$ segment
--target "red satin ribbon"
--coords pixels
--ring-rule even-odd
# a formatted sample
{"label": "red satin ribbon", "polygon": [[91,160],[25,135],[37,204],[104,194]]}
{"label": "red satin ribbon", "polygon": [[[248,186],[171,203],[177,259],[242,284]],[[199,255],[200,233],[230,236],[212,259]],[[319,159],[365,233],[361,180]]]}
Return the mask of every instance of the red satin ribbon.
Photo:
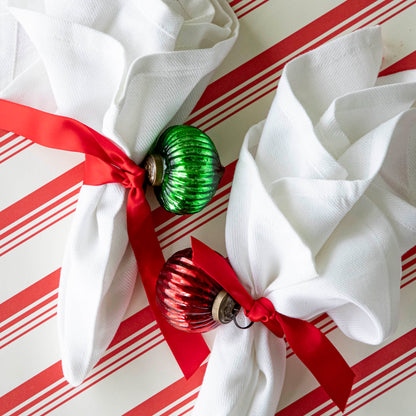
{"label": "red satin ribbon", "polygon": [[155,291],[157,278],[165,261],[157,239],[152,220],[150,207],[147,202],[142,188],[145,174],[143,169],[136,165],[125,153],[106,137],[85,125],[73,119],[47,113],[28,107],[6,101],[0,99],[0,128],[23,136],[41,145],[52,148],[83,153],[86,155],[84,184],[91,185],[100,185],[108,183],[119,183],[129,190],[127,204],[127,226],[129,238],[137,261],[138,267],[148,299],[150,305],[160,328],[186,378],[190,378],[210,352],[201,335],[185,333],[177,330],[168,324],[161,315],[157,306]]}
{"label": "red satin ribbon", "polygon": [[239,281],[234,271],[227,261],[220,255],[198,240],[192,237],[193,263],[204,271],[211,277],[243,307],[248,318],[254,322],[261,322],[278,337],[285,337],[294,352],[311,372],[341,411],[344,410],[351,391],[354,374],[351,369],[338,351],[325,335],[309,322],[289,317],[278,313],[269,299],[264,297],[254,300]]}

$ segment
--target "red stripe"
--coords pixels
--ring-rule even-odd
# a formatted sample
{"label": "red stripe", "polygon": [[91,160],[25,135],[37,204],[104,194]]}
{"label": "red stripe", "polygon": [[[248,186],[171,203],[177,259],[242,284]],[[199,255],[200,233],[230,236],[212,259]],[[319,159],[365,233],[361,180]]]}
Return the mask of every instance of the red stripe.
{"label": "red stripe", "polygon": [[23,198],[8,207],[1,212],[0,219],[0,229],[5,227],[20,219],[20,218],[29,214],[34,210],[58,196],[65,191],[81,182],[83,178],[83,162],[67,171]]}
{"label": "red stripe", "polygon": [[[112,370],[94,381],[88,385],[85,385],[87,382],[104,372],[115,364],[110,364],[97,371],[92,375],[84,380],[84,388],[71,388],[68,390],[50,400],[40,407],[34,412],[29,414],[29,416],[36,415],[39,411],[44,409],[60,399],[68,395],[65,399],[43,413],[44,416],[68,401],[91,387],[121,368],[128,364],[163,342],[163,340],[161,340],[156,343],[144,350],[143,350],[122,364],[116,367]],[[123,356],[118,359],[121,360],[142,348],[153,341],[161,335],[159,333],[135,348]],[[27,408],[33,407],[35,403],[30,403]],[[19,411],[11,416],[19,415],[21,411]],[[69,392],[74,392],[74,394],[68,396]],[[139,337],[144,338],[144,335]],[[36,404],[39,402],[37,399]]]}
{"label": "red stripe", "polygon": [[[376,1],[377,0],[347,0],[341,4],[289,36],[240,66],[209,85],[194,109],[193,113],[200,110],[242,84],[249,80],[275,63],[293,53],[311,40],[320,36],[327,31],[349,18]],[[389,3],[389,0],[385,0],[381,5],[375,6],[371,12],[365,14],[371,13]],[[194,118],[190,118],[189,123],[193,123]]]}
{"label": "red stripe", "polygon": [[197,370],[197,372],[188,380],[182,378],[156,394],[147,400],[143,402],[125,414],[125,416],[133,416],[152,415],[160,411],[182,397],[184,395],[195,389],[201,385],[206,368],[206,363]]}
{"label": "red stripe", "polygon": [[[356,382],[360,381],[383,366],[394,360],[413,348],[416,340],[416,328],[395,341],[369,356],[353,367],[356,374]],[[125,414],[127,416],[154,414],[161,411],[172,403],[178,400],[199,386],[202,381],[206,366],[203,366],[202,372],[199,376],[200,381],[192,383],[192,379],[187,383],[185,379],[182,379],[161,391],[137,406]],[[328,400],[322,388],[317,388],[306,396],[303,397],[293,404],[278,412],[277,415],[282,416],[289,416],[305,414]],[[391,367],[390,371],[400,366],[411,359],[415,354],[413,354]],[[389,369],[372,378],[376,380],[389,373]],[[173,409],[181,408],[185,401],[184,401],[179,405]],[[362,387],[358,387],[353,393],[359,391]],[[362,388],[367,387],[368,383],[364,383]],[[310,403],[312,395],[315,402]]]}
{"label": "red stripe", "polygon": [[[199,127],[205,130],[209,130],[261,98],[274,91],[277,86],[277,81],[281,78],[278,76],[259,88],[227,108],[224,109],[220,112],[223,113],[243,102],[257,93],[263,90],[269,85],[274,84],[271,88],[265,91],[261,95],[239,107],[231,113],[215,122],[215,123],[208,126],[204,124]],[[331,39],[353,25],[382,7],[391,0],[386,0],[385,2],[370,10],[340,28],[336,31],[329,35],[290,58],[293,59],[317,47]],[[254,81],[234,93],[216,105],[217,106],[225,105],[231,99],[240,95],[244,92],[283,69],[287,62],[287,61],[280,64],[279,66],[263,75]],[[204,122],[205,124],[214,119],[218,116],[214,116]],[[212,108],[204,112],[208,114],[214,109]],[[387,12],[382,12],[377,18],[382,16]],[[195,122],[198,118],[194,118]],[[277,59],[276,62],[280,60],[281,59]]]}
{"label": "red stripe", "polygon": [[[410,249],[402,256],[402,260],[403,262],[407,260],[411,257],[416,254],[416,246],[415,246]],[[414,55],[415,59],[415,67],[416,65],[416,52],[411,55]]]}
{"label": "red stripe", "polygon": [[[225,204],[228,204],[228,197],[226,200],[222,202],[218,205],[206,211],[200,216],[193,216],[194,220],[190,221],[181,227],[176,229],[170,234],[169,234],[162,239],[160,241],[160,245],[161,244],[176,234],[177,234],[196,222],[202,218],[207,216]],[[229,194],[229,190],[228,189],[219,194],[219,198],[225,196]]]}
{"label": "red stripe", "polygon": [[[123,351],[140,340],[141,339],[148,335],[149,335],[153,332],[157,331],[157,334],[152,337],[149,341],[155,339],[153,338],[161,336],[161,333],[157,325],[156,321],[154,321],[154,324],[144,331],[137,336],[132,338],[127,342],[117,348],[116,348],[111,352],[105,355],[105,357],[100,360],[97,365],[99,365],[118,354],[122,353]],[[130,351],[127,355],[131,354],[131,352]],[[133,351],[137,350],[137,348],[134,350]]]}
{"label": "red stripe", "polygon": [[415,281],[416,279],[416,275],[414,278],[408,281],[401,285],[401,288],[403,288],[407,286],[409,284]]}
{"label": "red stripe", "polygon": [[12,227],[7,231],[0,235],[0,240],[5,238],[9,235],[17,231],[18,229],[23,227],[46,213],[64,202],[74,196],[78,195],[80,188],[67,194],[41,210],[37,212],[37,213],[27,217],[24,221],[20,222],[17,226]]}
{"label": "red stripe", "polygon": [[[49,413],[68,401],[77,395],[81,393],[90,387],[96,384],[101,381],[105,378],[113,373],[131,362],[139,357],[143,355],[151,349],[161,344],[164,341],[159,341],[152,346],[133,357],[130,360],[114,369],[109,373],[103,376],[95,381],[90,385],[85,387],[77,392],[77,393],[69,397],[65,400],[58,404],[54,407],[42,414],[45,415]],[[33,412],[30,416],[34,415],[34,413]],[[17,413],[16,416],[18,415]]]}
{"label": "red stripe", "polygon": [[[13,409],[50,386],[63,378],[61,367],[61,363],[57,362],[4,395],[0,399],[0,414],[3,414]],[[154,321],[152,312],[148,306],[121,323],[120,327],[116,335],[109,348],[116,345],[144,327]],[[53,393],[57,391],[61,388],[69,384],[63,381],[59,386],[35,399],[37,403],[43,400]],[[31,408],[36,402],[32,402],[24,408]],[[100,363],[106,360],[108,356],[104,356]],[[112,356],[110,352],[109,356]]]}
{"label": "red stripe", "polygon": [[[370,19],[367,23],[363,25],[358,27],[358,29],[360,29],[366,26],[370,25],[380,18],[381,16],[385,15],[391,11],[397,8],[402,4],[408,0],[403,0],[398,3],[394,4],[394,5],[383,12],[382,15],[377,16],[372,19]],[[386,18],[383,22],[380,22],[377,24],[381,24],[386,21],[393,17],[394,15],[391,16]],[[402,10],[400,10],[395,14],[400,13],[401,13]]]}
{"label": "red stripe", "polygon": [[[53,394],[57,392],[63,388],[68,386],[68,384],[66,381],[62,381],[62,382],[58,384],[52,388],[46,393],[42,395],[38,398],[37,402],[42,400]],[[10,416],[16,416],[20,415],[25,411],[31,408],[33,404],[28,404],[17,411],[11,414]]]}
{"label": "red stripe", "polygon": [[405,10],[412,6],[416,3],[416,1],[415,1],[398,11],[387,18],[386,19],[379,22],[380,25],[385,23],[388,20],[396,16],[400,13],[401,13]]}
{"label": "red stripe", "polygon": [[316,326],[322,321],[327,318],[329,318],[330,319],[328,315],[325,313],[322,314],[310,321],[310,323]]}
{"label": "red stripe", "polygon": [[[203,128],[203,129],[207,131],[213,128],[218,125],[224,121],[228,118],[236,114],[242,110],[260,99],[264,97],[268,94],[273,93],[275,90],[277,85],[274,85],[272,88],[264,92],[260,95],[247,102],[243,105],[237,108],[232,112],[226,116],[223,117],[219,119],[214,123],[210,125]],[[238,102],[243,102],[248,98],[252,96],[254,94],[249,94],[248,96]]]}
{"label": "red stripe", "polygon": [[154,315],[149,306],[147,306],[122,322],[114,338],[110,344],[108,348],[112,348],[146,326],[155,321]]}
{"label": "red stripe", "polygon": [[[47,295],[53,290],[57,289],[59,281],[60,269],[58,269],[23,290],[19,293],[0,304],[0,322],[8,319],[23,309],[35,302],[39,299]],[[3,326],[0,330],[6,329]]]}
{"label": "red stripe", "polygon": [[[410,272],[402,275],[402,279],[405,279],[410,276],[414,273],[415,273],[415,270],[413,270]],[[406,265],[406,269],[405,269],[406,271],[408,267],[410,267],[407,263]]]}
{"label": "red stripe", "polygon": [[[160,415],[161,416],[166,416],[170,415],[174,412],[184,407],[188,404],[196,399],[198,395],[198,391],[188,397],[180,403],[179,403],[167,411]],[[183,412],[176,416],[180,416],[185,414],[190,411],[193,406],[192,407],[187,409]]]}
{"label": "red stripe", "polygon": [[[392,366],[375,376],[371,378],[357,388],[352,390],[351,396],[352,396],[374,383],[381,378],[385,376],[401,366],[406,363],[412,359],[416,356],[416,352],[404,358]],[[320,415],[335,407],[333,403],[330,404],[316,413],[314,413],[314,416]],[[355,400],[348,403],[347,410],[351,405],[364,397],[370,393],[367,393]],[[335,326],[323,333],[327,334],[331,332],[337,328],[335,324]],[[288,358],[293,355],[293,351],[291,354],[287,355],[287,359]],[[334,414],[341,414],[337,409]],[[358,381],[360,380],[355,380],[355,385]],[[376,389],[380,387],[380,385],[375,388]],[[333,321],[330,322],[333,323]]]}
{"label": "red stripe", "polygon": [[[204,124],[197,126],[200,128],[207,131],[211,129],[230,117],[242,110],[256,101],[270,93],[274,92],[277,86],[277,82],[280,78],[280,75],[271,80],[266,84],[250,93],[221,111],[221,115],[229,110],[238,106],[238,104],[244,103],[248,98],[253,96],[266,88],[267,86],[272,85],[272,87],[265,91],[259,96],[239,107],[229,114],[219,119],[214,123],[208,126],[206,124],[219,116],[215,115],[202,123]],[[262,76],[236,91],[225,99],[219,102],[214,106],[206,110],[196,117],[195,117],[188,122],[192,124],[205,115],[209,114],[215,109],[224,105],[234,98],[241,95],[261,82],[281,71],[288,61],[288,59],[275,68],[262,75]],[[370,10],[338,29],[334,32],[295,55],[290,59],[293,59],[321,45],[326,42],[369,15],[382,7],[390,1],[386,0],[385,2]],[[287,56],[288,55],[280,56],[275,61],[270,63],[271,65]],[[303,39],[304,43],[296,48],[295,51],[309,42]],[[377,18],[379,18],[385,13],[381,13]],[[259,54],[255,59],[263,54]],[[299,31],[303,31],[304,28]],[[280,43],[272,47],[273,48]]]}
{"label": "red stripe", "polygon": [[[14,241],[18,239],[25,234],[26,234],[36,228],[40,225],[43,224],[52,218],[55,217],[70,207],[74,206],[77,202],[76,200],[75,200],[66,205],[50,215],[41,220],[25,230],[18,234],[8,241],[1,245],[0,244],[0,249],[4,247],[9,245]],[[47,213],[51,210],[46,210]],[[19,229],[23,227],[21,227],[16,228]]]}
{"label": "red stripe", "polygon": [[[179,414],[178,416],[182,416],[188,413],[190,412],[188,411],[191,411],[193,407],[191,408],[190,408]],[[195,396],[195,400],[198,395],[197,393]],[[193,395],[192,397],[194,397]]]}
{"label": "red stripe", "polygon": [[[56,311],[55,313],[38,322],[34,325],[29,328],[25,331],[19,334],[15,337],[10,340],[6,343],[1,346],[0,349],[5,347],[34,329],[51,319],[53,317],[57,315]],[[55,309],[55,306],[54,306],[43,313],[39,315],[26,324],[21,327],[20,329],[22,328],[31,322],[32,322],[42,316],[54,309]]]}
{"label": "red stripe", "polygon": [[[416,256],[415,258],[407,262],[405,266],[405,269],[409,268],[415,265],[416,263]],[[405,276],[402,277],[404,278],[408,276],[409,274]]]}
{"label": "red stripe", "polygon": [[250,0],[249,2],[245,4],[238,8],[234,8],[234,12],[237,13],[243,9],[247,7],[256,1],[257,0]]}
{"label": "red stripe", "polygon": [[[368,395],[373,391],[377,389],[382,385],[386,383],[384,382],[376,386],[377,381],[386,376],[393,371],[402,366],[408,362],[416,356],[416,352],[400,360],[395,364],[391,366],[379,373],[370,378],[365,382],[361,384],[357,387],[352,389],[351,397],[356,395],[368,387],[375,385],[374,389],[372,389],[348,403],[347,410],[351,410],[351,405],[362,399],[364,397]],[[315,413],[314,412],[314,416],[318,416],[323,414],[330,410],[335,408],[331,402],[329,404]],[[335,413],[332,413],[331,416],[334,414],[339,414],[338,410],[335,410]],[[360,380],[355,380],[355,385]]]}
{"label": "red stripe", "polygon": [[[0,151],[0,156],[1,156],[6,153],[10,152],[12,149],[26,141],[29,142],[30,142],[29,140],[24,137],[21,137],[21,139],[11,147],[1,152]],[[12,140],[9,140],[10,138],[7,139],[3,141],[5,142],[9,142]],[[14,136],[16,135],[12,135],[12,137]],[[18,135],[17,137],[19,137]]]}
{"label": "red stripe", "polygon": [[[413,348],[416,342],[416,329],[413,329],[396,340],[375,352],[352,367],[355,374],[355,384],[367,377],[380,368],[388,364]],[[295,414],[305,414],[312,411],[317,407],[328,401],[328,397],[322,388],[318,387],[312,391],[285,408],[277,412],[276,416],[291,416]],[[331,403],[328,408],[332,407]]]}
{"label": "red stripe", "polygon": [[254,10],[258,8],[265,3],[269,1],[270,0],[265,0],[260,3],[256,5],[252,8],[239,15],[239,19],[243,18],[245,16]]}
{"label": "red stripe", "polygon": [[[248,84],[218,103],[218,107],[223,107],[233,99],[242,95],[244,96],[243,97],[237,101],[232,103],[227,107],[221,110],[221,114],[224,114],[231,109],[237,107],[239,109],[225,116],[221,119],[224,120],[230,117],[235,114],[243,108],[245,108],[247,105],[243,107],[238,107],[239,104],[244,103],[248,98],[253,96],[267,87],[273,84],[273,88],[267,91],[274,91],[277,86],[277,81],[279,80],[280,76],[275,77],[264,85],[256,89],[247,95],[243,95],[247,91],[281,70],[282,70],[286,62],[285,62],[280,65],[274,69],[264,74]],[[217,123],[209,127],[205,127],[209,122],[214,120],[218,118],[218,114],[214,114],[214,115],[203,122],[203,123],[197,126],[201,129],[208,130],[219,123]],[[212,108],[207,113],[211,113]],[[260,99],[264,94],[259,97]]]}
{"label": "red stripe", "polygon": [[[33,314],[38,310],[47,305],[53,301],[57,299],[58,295],[54,294],[46,299],[45,300],[34,307],[21,314],[16,318],[12,320],[8,323],[2,327],[0,327],[0,331],[4,331],[22,320],[27,317]],[[19,328],[2,338],[0,338],[0,342],[1,341],[15,332],[15,331],[28,324],[32,321],[38,317],[36,317],[26,323]]]}
{"label": "red stripe", "polygon": [[[38,226],[55,217],[62,212],[71,207],[75,205],[77,201],[74,201],[66,206],[57,211],[57,212],[52,214],[36,224],[29,228],[25,231],[18,235],[8,242],[0,246],[0,249],[10,245],[14,241],[33,230],[35,230]],[[42,228],[36,231],[31,234],[26,238],[18,242],[14,245],[1,253],[0,252],[0,257],[7,253],[36,235],[75,212],[75,209],[74,209],[61,216],[54,221],[48,224]]]}
{"label": "red stripe", "polygon": [[[348,405],[348,412],[345,414],[349,414],[361,407],[365,404],[375,399],[379,394],[373,396],[368,400],[356,407],[352,409],[352,405],[363,399],[364,397],[369,396],[376,391],[382,386],[385,385],[401,375],[416,365],[416,364],[412,364],[406,368],[369,390],[359,397],[351,401]],[[407,363],[416,356],[416,353],[414,353],[409,356],[399,361],[399,362],[385,370],[376,376],[364,383],[358,388],[352,391],[352,396],[359,392],[372,385],[382,378],[385,377],[395,370],[399,368]],[[330,415],[332,416],[340,412],[336,411]],[[325,412],[316,413],[317,416]],[[402,381],[404,380],[400,380],[399,383]],[[399,384],[395,383],[394,385]]]}
{"label": "red stripe", "polygon": [[[398,61],[387,68],[380,72],[380,76],[390,75],[391,74],[416,68],[416,50]],[[416,249],[412,249],[412,253],[406,253],[406,255],[410,256],[414,254],[416,254]]]}
{"label": "red stripe", "polygon": [[0,254],[0,258],[3,254],[4,255],[12,250],[21,244],[27,241],[31,238],[45,230],[75,212],[75,208],[74,210],[70,211],[64,215],[58,218],[54,221],[48,224],[44,227],[38,230],[21,241],[13,246],[9,248]]}
{"label": "red stripe", "polygon": [[[27,400],[36,394],[47,388],[58,380],[62,378],[63,376],[60,362],[57,362],[9,392],[0,398],[0,414],[6,413]],[[67,385],[65,381],[62,385]]]}
{"label": "red stripe", "polygon": [[[386,392],[390,390],[398,385],[416,374],[416,371],[415,371],[393,384],[381,391],[377,394],[358,406],[354,409],[344,414],[345,416],[350,414],[365,405],[372,401]],[[412,369],[414,366],[416,365],[412,365]],[[399,373],[402,374],[403,372]],[[394,378],[395,377],[391,378],[394,379]]]}
{"label": "red stripe", "polygon": [[[323,325],[319,327],[319,330],[325,333],[326,334],[332,330],[334,328],[329,328],[328,330],[328,326],[332,325],[335,323],[331,320],[328,321],[328,322]],[[326,333],[325,329],[326,327],[327,331]]]}
{"label": "red stripe", "polygon": [[229,2],[230,5],[235,11],[234,6],[235,6],[242,1],[245,1],[243,0],[233,0]]}
{"label": "red stripe", "polygon": [[[164,249],[170,245],[171,245],[180,239],[187,235],[192,233],[192,232],[198,228],[199,228],[207,223],[213,219],[226,212],[227,208],[228,207],[224,208],[224,209],[212,216],[191,229],[179,236],[175,239],[168,243],[164,246],[161,246],[162,249]],[[226,204],[227,202],[223,203]],[[222,206],[223,204],[219,205]]]}
{"label": "red stripe", "polygon": [[[13,140],[20,136],[14,133],[8,137],[0,142],[0,147],[4,146],[12,141]],[[2,136],[8,133],[7,131],[3,130],[0,129],[0,136]]]}
{"label": "red stripe", "polygon": [[34,142],[29,142],[27,145],[10,154],[6,157],[1,160],[0,159],[0,163],[2,163],[8,160],[24,150],[34,145]]}

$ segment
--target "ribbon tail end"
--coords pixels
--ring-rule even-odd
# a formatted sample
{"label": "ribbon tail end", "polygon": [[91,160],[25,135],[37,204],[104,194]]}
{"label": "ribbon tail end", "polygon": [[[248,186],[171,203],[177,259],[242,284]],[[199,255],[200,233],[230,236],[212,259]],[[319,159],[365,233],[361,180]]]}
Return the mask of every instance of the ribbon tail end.
{"label": "ribbon tail end", "polygon": [[334,395],[330,395],[330,396],[335,404],[341,412],[344,412],[347,405],[348,400],[350,396],[353,384],[353,382],[355,375],[351,368],[349,372],[344,374],[343,383],[343,387],[337,390],[337,397],[334,397]]}
{"label": "ribbon tail end", "polygon": [[190,356],[185,364],[183,360],[180,359],[176,356],[177,361],[186,380],[189,380],[200,367],[202,363],[203,363],[210,353],[210,351],[205,342],[199,345],[197,352],[194,349],[194,353],[191,360]]}

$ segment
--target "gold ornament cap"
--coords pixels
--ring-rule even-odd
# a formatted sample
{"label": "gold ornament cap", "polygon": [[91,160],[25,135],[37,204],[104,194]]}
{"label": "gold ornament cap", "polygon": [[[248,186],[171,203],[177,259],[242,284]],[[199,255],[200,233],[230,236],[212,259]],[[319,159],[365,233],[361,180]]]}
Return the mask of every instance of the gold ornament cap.
{"label": "gold ornament cap", "polygon": [[144,165],[147,175],[148,180],[152,186],[159,186],[163,183],[164,169],[164,164],[163,159],[160,155],[156,154],[150,154],[146,159]]}
{"label": "gold ornament cap", "polygon": [[239,312],[240,306],[225,290],[221,290],[218,294],[214,300],[212,308],[212,315],[214,320],[223,324],[227,324],[233,320],[235,315]]}

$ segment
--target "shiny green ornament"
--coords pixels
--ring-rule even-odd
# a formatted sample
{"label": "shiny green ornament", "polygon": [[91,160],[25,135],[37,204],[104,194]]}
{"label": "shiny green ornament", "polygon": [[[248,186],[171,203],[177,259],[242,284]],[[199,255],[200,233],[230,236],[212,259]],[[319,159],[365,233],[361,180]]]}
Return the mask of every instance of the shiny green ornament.
{"label": "shiny green ornament", "polygon": [[144,162],[149,182],[153,185],[156,196],[160,204],[168,211],[178,214],[189,214],[199,212],[207,205],[214,195],[224,171],[219,159],[218,153],[211,139],[203,132],[196,127],[184,125],[171,126],[161,134],[154,149]]}

